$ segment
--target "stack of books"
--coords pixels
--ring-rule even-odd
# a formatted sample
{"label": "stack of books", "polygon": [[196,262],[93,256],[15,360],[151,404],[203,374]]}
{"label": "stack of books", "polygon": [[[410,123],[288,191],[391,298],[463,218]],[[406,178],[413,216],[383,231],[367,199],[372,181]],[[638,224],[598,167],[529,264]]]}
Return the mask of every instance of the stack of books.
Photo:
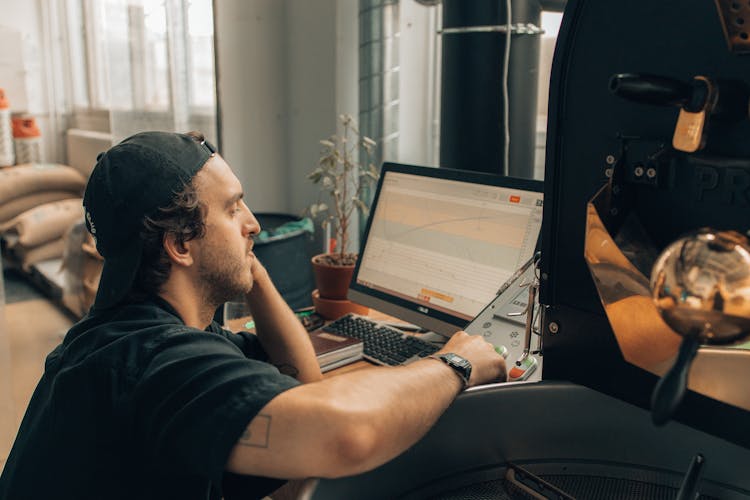
{"label": "stack of books", "polygon": [[363,344],[362,340],[338,335],[319,330],[310,332],[311,341],[317,357],[317,359],[323,373],[359,360],[363,358]]}

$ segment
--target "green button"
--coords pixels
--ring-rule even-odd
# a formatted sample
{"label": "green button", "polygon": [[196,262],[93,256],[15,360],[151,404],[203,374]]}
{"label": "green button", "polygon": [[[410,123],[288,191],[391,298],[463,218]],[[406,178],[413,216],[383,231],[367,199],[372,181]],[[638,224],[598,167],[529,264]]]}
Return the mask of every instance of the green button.
{"label": "green button", "polygon": [[507,348],[506,347],[501,345],[502,346],[494,346],[495,351],[504,358],[507,358],[509,352]]}

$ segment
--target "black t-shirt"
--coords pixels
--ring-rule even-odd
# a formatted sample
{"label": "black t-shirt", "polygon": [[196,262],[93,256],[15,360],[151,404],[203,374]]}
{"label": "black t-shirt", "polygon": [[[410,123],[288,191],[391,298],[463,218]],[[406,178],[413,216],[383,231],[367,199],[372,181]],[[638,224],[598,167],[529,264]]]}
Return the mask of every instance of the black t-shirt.
{"label": "black t-shirt", "polygon": [[187,327],[168,303],[158,298],[146,302],[126,305],[111,311],[92,313],[71,328],[62,343],[46,358],[45,371],[34,393],[0,480],[0,499],[178,499],[261,498],[284,483],[274,479],[226,474],[223,469],[233,446],[259,410],[280,393],[299,384],[294,378],[280,374],[275,367],[263,361],[266,356],[255,336],[248,333],[232,334],[214,322],[204,331]]}

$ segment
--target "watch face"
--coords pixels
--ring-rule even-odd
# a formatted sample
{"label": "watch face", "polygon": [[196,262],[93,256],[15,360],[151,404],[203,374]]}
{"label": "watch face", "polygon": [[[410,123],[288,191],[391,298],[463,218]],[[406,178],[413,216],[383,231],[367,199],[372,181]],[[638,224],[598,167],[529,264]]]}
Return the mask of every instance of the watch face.
{"label": "watch face", "polygon": [[453,369],[462,379],[466,388],[469,384],[469,380],[472,368],[470,362],[464,358],[454,353],[447,353],[437,356],[430,356],[441,360]]}
{"label": "watch face", "polygon": [[454,364],[461,367],[467,368],[470,364],[466,359],[453,353],[449,353],[446,357],[448,361],[449,361]]}
{"label": "watch face", "polygon": [[471,363],[457,354],[451,352],[445,355],[445,361],[449,363],[457,368],[460,368],[465,371],[471,371]]}

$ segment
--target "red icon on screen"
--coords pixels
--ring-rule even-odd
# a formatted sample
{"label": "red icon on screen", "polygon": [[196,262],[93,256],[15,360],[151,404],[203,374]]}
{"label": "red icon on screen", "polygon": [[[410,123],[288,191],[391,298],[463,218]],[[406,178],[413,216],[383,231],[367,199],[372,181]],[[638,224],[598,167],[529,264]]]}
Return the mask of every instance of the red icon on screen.
{"label": "red icon on screen", "polygon": [[521,197],[516,195],[512,195],[509,197],[509,201],[512,203],[520,203]]}

